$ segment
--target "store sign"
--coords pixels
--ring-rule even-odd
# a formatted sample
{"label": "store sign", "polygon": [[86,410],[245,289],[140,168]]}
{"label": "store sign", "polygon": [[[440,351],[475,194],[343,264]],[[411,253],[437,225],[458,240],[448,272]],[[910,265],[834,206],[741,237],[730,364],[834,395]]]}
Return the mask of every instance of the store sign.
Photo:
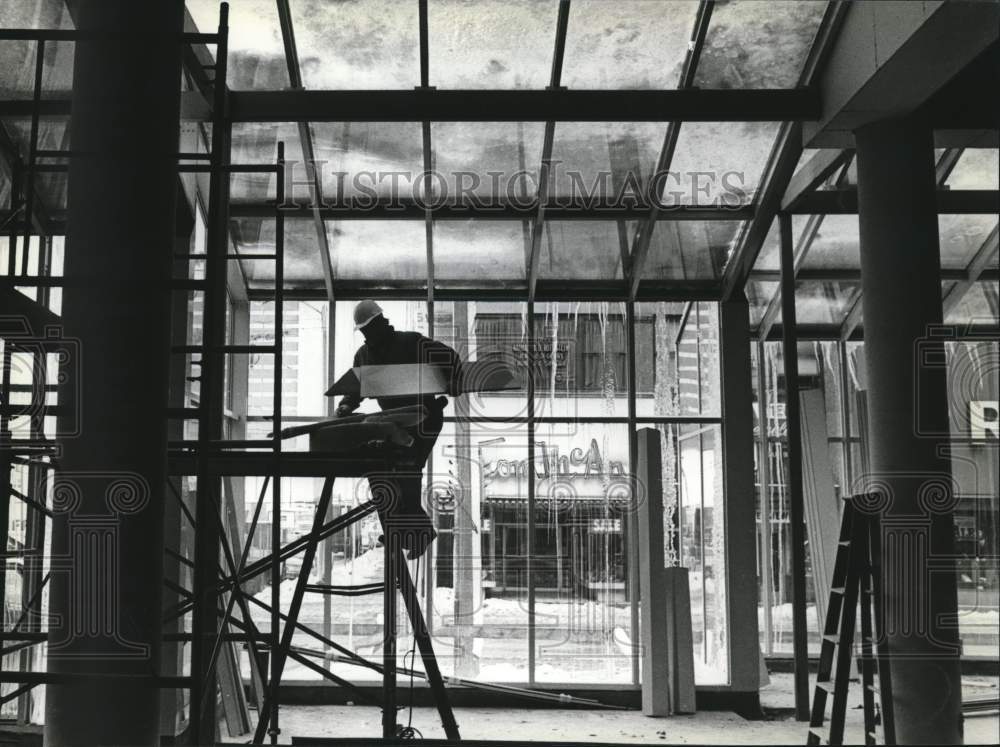
{"label": "store sign", "polygon": [[599,518],[591,520],[591,532],[598,534],[607,534],[620,533],[622,529],[620,518]]}
{"label": "store sign", "polygon": [[996,400],[975,400],[969,402],[969,412],[970,436],[974,441],[993,442],[1000,440],[1000,403]]}
{"label": "store sign", "polygon": [[[550,445],[543,441],[537,441],[539,456],[534,465],[534,475],[537,479],[556,478],[601,478],[605,476],[625,476],[624,461],[603,458],[596,439],[592,439],[587,452],[578,447],[571,449],[568,455],[560,455],[558,446]],[[483,474],[485,479],[498,479],[514,477],[526,477],[528,472],[528,460],[509,460],[499,459],[493,462],[486,462],[483,466]]]}

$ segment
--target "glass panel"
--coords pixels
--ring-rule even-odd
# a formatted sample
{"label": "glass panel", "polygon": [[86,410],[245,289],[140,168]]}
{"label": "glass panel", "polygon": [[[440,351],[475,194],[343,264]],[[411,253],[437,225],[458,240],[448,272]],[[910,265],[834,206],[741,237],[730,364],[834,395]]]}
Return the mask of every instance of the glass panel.
{"label": "glass panel", "polygon": [[[764,346],[766,420],[767,424],[769,483],[765,492],[767,521],[764,530],[770,556],[767,564],[768,582],[771,592],[765,613],[769,626],[770,637],[764,648],[778,654],[790,654],[792,649],[792,589],[791,530],[789,520],[789,498],[787,488],[786,412],[785,408],[786,394],[783,377],[782,343],[768,341]],[[809,546],[807,542],[805,564],[807,582],[806,589],[807,641],[810,653],[818,653],[820,641],[814,587],[811,581]]]}
{"label": "glass panel", "polygon": [[623,275],[621,258],[622,252],[629,253],[631,240],[637,224],[633,221],[592,221],[571,220],[567,221],[547,221],[544,226],[544,235],[540,246],[539,277],[549,279],[572,279],[595,280],[622,279]]}
{"label": "glass panel", "polygon": [[938,218],[941,260],[942,267],[946,269],[965,269],[988,238],[997,225],[997,215],[950,215],[940,214]]}
{"label": "glass panel", "polygon": [[[778,291],[780,283],[778,282],[751,280],[747,283],[746,292],[750,308],[750,323],[755,326],[760,324],[772,299]],[[781,313],[779,309],[776,322],[780,324]]]}
{"label": "glass panel", "polygon": [[951,324],[997,324],[1000,317],[1000,300],[998,296],[1000,285],[995,281],[981,281],[972,284],[955,305],[945,316],[945,322]]}
{"label": "glass panel", "polygon": [[841,325],[860,292],[860,284],[851,282],[829,281],[799,281],[796,285],[796,324],[828,324]]}
{"label": "glass panel", "polygon": [[550,80],[558,4],[553,0],[481,0],[477,2],[458,0],[431,0],[428,6],[430,85],[442,88],[483,89],[545,88]]}
{"label": "glass panel", "polygon": [[635,309],[637,416],[643,417],[678,415],[679,411],[677,380],[677,335],[686,306],[684,303],[665,302],[661,303],[636,303]]}
{"label": "glass panel", "polygon": [[[429,506],[438,531],[430,567],[433,601],[426,607],[437,656],[444,673],[489,681],[525,682],[529,680],[527,642],[529,621],[527,604],[528,538],[527,427],[524,423],[472,421],[478,417],[525,417],[526,393],[522,382],[521,390],[469,394],[451,401],[444,415],[458,419],[446,424],[435,447],[426,482]],[[435,303],[434,338],[454,348],[463,359],[484,362],[497,357],[512,366],[525,354],[524,304],[465,302]],[[350,302],[341,302],[337,309],[337,341],[354,339],[350,344],[336,344],[336,375],[348,367],[362,336],[353,330]],[[422,302],[385,302],[380,302],[396,329],[427,332],[426,305]]]}
{"label": "glass panel", "polygon": [[[39,173],[35,175],[36,194],[41,200],[43,208],[48,214],[53,215],[67,208],[68,171],[61,172]],[[39,150],[65,151],[69,149],[69,133],[68,120],[40,119],[39,124],[37,146]],[[2,125],[16,145],[18,154],[24,162],[28,161],[30,148],[31,120],[27,118],[3,118]],[[40,164],[52,165],[57,164],[69,164],[65,159],[47,159],[39,159]],[[0,193],[8,193],[10,185],[7,176],[0,177]],[[9,203],[6,196],[0,203],[6,207]],[[1,47],[12,42],[1,42]]]}
{"label": "glass panel", "polygon": [[739,221],[679,221],[661,220],[656,222],[643,272],[643,279],[715,279],[720,277],[728,261],[743,224]]}
{"label": "glass panel", "polygon": [[778,220],[774,219],[771,224],[769,229],[753,267],[754,271],[780,271],[780,229]]}
{"label": "glass panel", "polygon": [[[286,287],[324,287],[324,275],[315,225],[311,218],[286,219],[284,223],[284,274]],[[242,218],[231,221],[231,231],[238,252],[242,254],[275,254],[275,220]],[[256,288],[274,288],[274,260],[241,261],[249,286]]]}
{"label": "glass panel", "polygon": [[[286,199],[309,205],[312,194],[304,164],[298,123],[234,123],[232,129],[231,162],[235,164],[262,166],[274,166],[277,158],[277,144],[284,141],[286,165],[291,171],[286,176],[286,186],[292,181],[296,182],[291,192],[286,195]],[[235,203],[243,202],[260,203],[276,200],[276,173],[272,171],[263,171],[255,173],[232,173],[230,184],[230,200]]]}
{"label": "glass panel", "polygon": [[525,225],[520,221],[488,221],[472,219],[457,221],[438,221],[434,223],[434,281],[481,281],[523,279],[525,275]]}
{"label": "glass panel", "polygon": [[418,12],[417,3],[401,2],[397,0],[368,0],[364,2],[332,3],[321,0],[292,0],[290,4],[303,85],[312,89],[409,89],[420,85]]}
{"label": "glass panel", "polygon": [[483,201],[479,204],[491,205],[502,204],[513,199],[520,203],[530,202],[537,193],[544,129],[544,124],[539,122],[519,123],[484,123],[450,122],[446,123],[432,123],[431,140],[433,151],[433,167],[447,186],[448,202],[463,204],[475,201],[471,194]]}
{"label": "glass panel", "polygon": [[19,2],[4,3],[0,8],[0,27],[14,29],[18,28],[55,30],[60,29],[72,30],[74,27],[71,16],[63,0],[23,0]]}
{"label": "glass panel", "polygon": [[968,148],[964,150],[945,184],[952,189],[970,189],[993,190],[1000,189],[1000,160],[997,149]]}
{"label": "glass panel", "polygon": [[[235,90],[279,90],[288,88],[290,84],[276,3],[269,0],[242,0],[230,5],[229,23],[228,86]],[[219,23],[219,3],[215,0],[186,0],[186,5],[199,31],[206,33],[216,33]]]}
{"label": "glass panel", "polygon": [[796,85],[824,13],[826,3],[812,0],[777,0],[770,2],[732,2],[715,5],[703,50],[696,70],[695,85],[702,88],[743,89],[790,88]]}
{"label": "glass panel", "polygon": [[[423,192],[417,182],[418,175],[423,171],[423,152],[421,126],[417,122],[329,123],[311,123],[314,153],[322,176],[324,197],[329,204],[338,205],[344,203],[362,209],[369,208],[376,194],[379,198],[397,198],[404,203]],[[301,166],[294,172],[296,180],[307,178]]]}
{"label": "glass panel", "polygon": [[676,344],[677,352],[677,388],[678,414],[690,416],[699,415],[720,416],[720,376],[718,304],[710,302],[698,302],[691,305],[686,317],[682,322]]}
{"label": "glass panel", "polygon": [[[38,45],[38,41],[24,40],[4,40],[0,46],[0,95],[3,99],[24,100],[33,98]],[[66,97],[72,86],[74,51],[74,41],[48,41],[44,44],[41,94],[42,98]],[[72,29],[71,19],[65,9],[56,7],[55,3],[43,3],[44,9],[40,11],[31,8],[31,3],[8,3],[6,8],[0,9],[0,28],[22,28],[43,27]],[[11,18],[11,24],[7,23],[6,18]],[[22,15],[21,10],[29,11]]]}
{"label": "glass panel", "polygon": [[526,424],[508,428],[501,437],[489,425],[462,421],[446,424],[433,454],[434,469],[428,485],[438,537],[434,545],[432,624],[436,655],[445,673],[486,681],[528,682],[528,578],[529,562],[534,570],[538,561],[528,552],[528,458]]}
{"label": "glass panel", "polygon": [[556,124],[552,152],[553,164],[550,196],[558,198],[569,197],[585,200],[589,195],[595,201],[616,204],[616,195],[645,195],[647,182],[652,176],[663,143],[667,125],[662,123],[637,122],[578,122]]}
{"label": "glass panel", "polygon": [[570,88],[595,89],[676,89],[692,31],[698,3],[687,0],[659,3],[642,0],[621,0],[612,3],[605,0],[578,0],[570,6],[562,84]]}
{"label": "glass panel", "polygon": [[624,303],[573,302],[563,303],[535,304],[535,414],[541,417],[564,417],[568,418],[626,416],[628,409],[628,384],[626,312]]}
{"label": "glass panel", "polygon": [[462,360],[483,363],[495,362],[515,375],[510,390],[468,393],[458,400],[452,400],[445,411],[446,416],[459,416],[471,418],[496,418],[497,422],[481,423],[477,426],[485,433],[490,430],[492,436],[503,437],[510,428],[519,434],[521,427],[498,419],[523,419],[527,417],[527,392],[528,346],[526,321],[527,305],[522,303],[456,301],[452,302],[435,302],[435,338],[456,350]]}
{"label": "glass panel", "polygon": [[681,127],[673,159],[669,165],[669,175],[663,186],[662,197],[664,204],[732,207],[748,204],[757,190],[760,178],[772,148],[778,128],[777,123],[761,122],[685,122]]}
{"label": "glass panel", "polygon": [[[329,329],[329,306],[327,302],[286,300],[284,304],[284,322],[282,326],[283,359],[282,380],[282,412],[284,416],[323,418],[326,412],[326,401],[324,394],[332,379],[328,373],[326,352]],[[251,378],[248,392],[249,410],[257,414],[270,407],[273,397],[273,358],[254,356],[249,361],[254,374]],[[249,345],[271,345],[275,344],[274,327],[274,302],[252,301],[250,305],[250,322]]]}
{"label": "glass panel", "polygon": [[426,238],[424,221],[411,220],[353,220],[327,221],[327,232],[333,276],[336,280],[363,280],[376,283],[383,281],[414,281],[426,284],[427,275]]}
{"label": "glass panel", "polygon": [[1000,348],[995,340],[979,339],[946,344],[951,431],[951,460],[952,474],[961,496],[955,512],[955,549],[958,556],[957,571],[959,625],[964,655],[996,659],[1000,645],[996,622],[998,579],[1000,575],[1000,554],[997,550],[999,509],[998,504],[998,478],[1000,424],[997,419],[997,399],[1000,386]]}
{"label": "glass panel", "polygon": [[695,684],[727,684],[729,680],[729,660],[725,542],[725,512],[723,494],[721,426],[686,425],[678,427],[677,454],[676,461],[678,494],[677,531],[681,565],[689,569],[689,576],[695,657]]}
{"label": "glass panel", "polygon": [[801,247],[805,241],[811,241],[801,267],[805,269],[855,269],[860,270],[860,245],[858,215],[834,215],[816,216],[792,215],[793,235],[796,247]]}
{"label": "glass panel", "polygon": [[535,585],[536,681],[571,682],[631,683],[633,659],[639,646],[633,647],[629,597],[627,589],[628,561],[627,535],[630,499],[628,437],[627,424],[578,424],[570,423],[539,425],[536,431],[534,553],[532,559],[532,575]]}

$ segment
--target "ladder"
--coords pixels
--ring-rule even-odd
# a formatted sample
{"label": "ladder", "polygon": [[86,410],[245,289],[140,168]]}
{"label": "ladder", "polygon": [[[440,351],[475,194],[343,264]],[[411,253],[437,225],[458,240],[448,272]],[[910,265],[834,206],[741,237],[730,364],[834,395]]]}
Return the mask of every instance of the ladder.
{"label": "ladder", "polygon": [[[864,744],[876,745],[880,725],[884,744],[895,745],[891,682],[886,641],[883,635],[882,598],[880,561],[881,553],[881,525],[878,515],[869,508],[880,505],[880,494],[862,494],[845,499],[830,594],[822,637],[819,665],[810,721],[807,744],[844,745],[844,730],[858,607],[860,600],[862,693],[864,718]],[[832,703],[828,730],[824,730],[827,700],[832,694]],[[880,697],[881,715],[876,708],[875,695]]]}
{"label": "ladder", "polygon": [[[312,530],[305,538],[301,567],[287,614],[281,616],[285,624],[276,649],[271,652],[273,672],[259,717],[253,743],[262,744],[271,723],[271,705],[277,702],[278,690],[286,661],[292,659],[340,685],[348,688],[364,697],[364,692],[331,672],[310,662],[293,643],[294,634],[305,627],[298,621],[306,592],[316,592],[346,596],[382,592],[384,596],[384,618],[383,661],[380,669],[383,675],[382,725],[384,739],[398,738],[396,684],[397,665],[396,592],[401,593],[424,666],[425,675],[431,689],[447,739],[452,742],[460,740],[459,732],[418,599],[418,595],[399,543],[399,537],[386,522],[384,583],[357,587],[318,587],[309,583],[318,545],[326,535],[324,528],[333,524],[341,530],[375,510],[373,503],[366,504],[333,522],[326,522],[327,511],[331,501],[334,477],[326,477],[314,516]],[[321,639],[344,653],[352,653],[325,639]]]}

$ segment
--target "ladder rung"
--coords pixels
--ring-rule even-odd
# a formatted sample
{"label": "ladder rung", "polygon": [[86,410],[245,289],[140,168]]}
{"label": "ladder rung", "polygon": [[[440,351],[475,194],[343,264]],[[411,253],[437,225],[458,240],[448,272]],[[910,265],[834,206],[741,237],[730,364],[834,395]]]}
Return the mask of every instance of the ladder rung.
{"label": "ladder rung", "polygon": [[822,639],[826,642],[835,644],[839,644],[840,640],[840,635],[833,633],[828,634],[823,634]]}
{"label": "ladder rung", "polygon": [[868,684],[866,685],[865,686],[866,690],[873,693],[878,694],[880,693],[879,689],[876,685],[872,684]]}
{"label": "ladder rung", "polygon": [[832,694],[835,690],[835,683],[828,681],[816,681],[816,688]]}
{"label": "ladder rung", "polygon": [[207,160],[211,158],[211,155],[207,153],[187,152],[181,152],[176,155],[179,160]]}
{"label": "ladder rung", "polygon": [[840,547],[848,547],[852,544],[850,540],[841,540],[837,542]]}
{"label": "ladder rung", "polygon": [[877,739],[877,736],[875,731],[868,731],[867,734],[868,737],[873,740]]}
{"label": "ladder rung", "polygon": [[846,587],[840,586],[830,588],[832,594],[844,595]]}

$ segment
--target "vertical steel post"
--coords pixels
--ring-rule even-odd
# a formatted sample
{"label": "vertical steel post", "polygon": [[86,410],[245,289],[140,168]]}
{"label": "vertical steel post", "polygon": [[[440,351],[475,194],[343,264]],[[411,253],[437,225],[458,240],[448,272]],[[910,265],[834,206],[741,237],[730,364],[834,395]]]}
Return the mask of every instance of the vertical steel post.
{"label": "vertical steel post", "polygon": [[802,455],[796,323],[794,257],[791,216],[786,213],[779,213],[781,276],[783,348],[786,398],[786,432],[787,436],[789,519],[791,527],[794,685],[796,720],[803,721],[809,720],[808,669],[805,560],[805,531],[802,474]]}
{"label": "vertical steel post", "polygon": [[628,524],[622,529],[627,529],[628,585],[628,595],[630,607],[630,639],[633,643],[632,652],[632,675],[633,685],[639,685],[641,680],[639,651],[640,615],[639,600],[640,566],[638,508],[637,462],[638,454],[637,409],[637,388],[635,324],[635,301],[625,301],[626,315],[628,398],[628,429],[630,504],[626,518]]}
{"label": "vertical steel post", "polygon": [[196,745],[216,740],[216,679],[210,656],[219,632],[217,587],[219,578],[220,524],[219,478],[211,465],[211,452],[223,434],[224,380],[225,358],[224,346],[227,295],[229,164],[231,129],[227,108],[228,3],[223,3],[220,10],[214,86],[212,142],[210,154],[211,171],[206,239],[205,283],[199,412],[197,499],[195,510],[195,563],[193,587],[193,634],[190,672],[192,677],[191,695],[190,738]]}

